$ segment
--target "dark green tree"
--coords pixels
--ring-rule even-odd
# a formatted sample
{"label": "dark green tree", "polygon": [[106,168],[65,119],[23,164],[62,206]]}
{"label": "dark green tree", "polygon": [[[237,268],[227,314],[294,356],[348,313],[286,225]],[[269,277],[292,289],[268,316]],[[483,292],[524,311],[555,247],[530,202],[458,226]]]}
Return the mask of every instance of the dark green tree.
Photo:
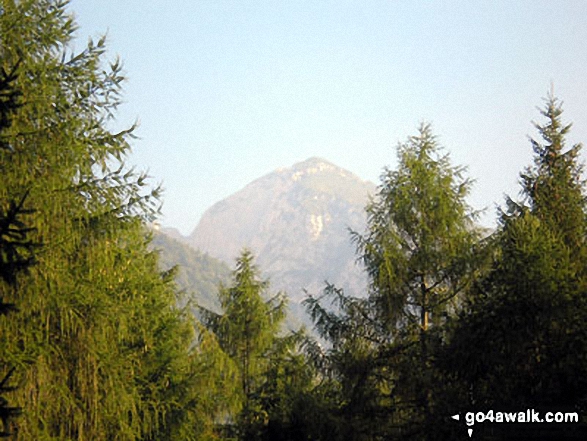
{"label": "dark green tree", "polygon": [[318,413],[314,412],[319,402],[315,388],[316,384],[316,368],[308,360],[303,350],[312,342],[303,329],[277,339],[267,355],[268,364],[263,383],[259,391],[259,395],[261,406],[267,413],[267,424],[263,429],[259,440],[285,440],[320,439]]}
{"label": "dark green tree", "polygon": [[352,297],[329,283],[320,297],[309,296],[304,302],[321,338],[327,342],[327,346],[323,347],[317,343],[306,348],[307,358],[318,370],[319,385],[313,390],[313,402],[311,407],[318,416],[319,424],[314,425],[314,439],[338,441],[347,440],[357,441],[361,440],[383,439],[390,436],[394,422],[391,393],[395,373],[388,368],[392,351],[385,335],[385,328],[378,319],[378,315],[369,299]]}
{"label": "dark green tree", "polygon": [[572,125],[563,123],[562,118],[562,104],[554,95],[549,94],[545,101],[545,107],[539,111],[546,120],[543,124],[533,123],[542,138],[542,142],[530,138],[534,154],[534,165],[526,169],[521,175],[522,192],[525,198],[519,203],[510,202],[510,215],[518,215],[523,205],[527,204],[529,210],[553,233],[559,236],[576,260],[585,259],[585,238],[587,233],[586,202],[584,193],[583,166],[578,160],[582,145],[576,144],[566,149],[565,139]]}
{"label": "dark green tree", "polygon": [[[545,124],[535,124],[544,144],[531,140],[535,155],[534,166],[526,169],[521,175],[523,199],[519,202],[508,199],[507,210],[501,214],[500,226],[492,239],[495,245],[491,270],[475,284],[470,301],[454,325],[451,340],[442,356],[446,371],[455,381],[455,389],[460,389],[460,400],[480,409],[551,408],[584,409],[587,398],[587,361],[583,355],[587,349],[587,333],[584,326],[587,310],[585,300],[585,205],[584,188],[578,156],[581,145],[565,150],[565,137],[570,127],[561,122],[562,109],[558,100],[550,94],[541,113],[546,119]],[[529,439],[551,439],[552,433],[543,433],[543,427],[521,434]],[[561,428],[558,434],[567,439],[579,439],[579,428]],[[507,436],[494,428],[494,437]]]}

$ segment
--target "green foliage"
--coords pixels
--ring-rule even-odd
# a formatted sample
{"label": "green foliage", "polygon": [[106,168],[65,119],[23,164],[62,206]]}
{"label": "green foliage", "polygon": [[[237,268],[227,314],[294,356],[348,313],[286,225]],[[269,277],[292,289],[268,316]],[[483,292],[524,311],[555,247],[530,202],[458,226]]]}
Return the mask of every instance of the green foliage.
{"label": "green foliage", "polygon": [[[525,170],[521,176],[524,200],[517,203],[508,198],[508,210],[501,216],[501,226],[492,239],[495,251],[490,271],[478,280],[469,303],[451,327],[451,339],[438,357],[445,373],[452,377],[461,399],[480,409],[497,408],[560,408],[584,410],[587,403],[587,357],[587,334],[584,327],[587,311],[584,293],[586,282],[584,267],[585,249],[585,195],[578,156],[580,144],[564,151],[565,137],[570,127],[561,123],[562,108],[555,97],[549,96],[542,114],[546,119],[545,125],[534,124],[544,140],[544,145],[531,140],[535,155],[533,167]],[[535,439],[541,436],[539,427],[527,434]],[[560,431],[561,437],[571,433]]]}
{"label": "green foliage", "polygon": [[[338,406],[329,411],[338,416],[339,439],[363,440],[385,439],[391,436],[421,437],[432,423],[436,399],[433,395],[433,385],[438,375],[434,362],[434,354],[442,339],[442,334],[437,332],[456,311],[468,286],[472,282],[479,260],[476,250],[479,235],[474,226],[474,214],[465,201],[471,182],[463,177],[463,168],[452,166],[447,155],[442,155],[429,125],[422,125],[417,135],[398,147],[398,169],[384,171],[378,192],[367,207],[368,221],[366,234],[353,233],[360,259],[365,265],[370,281],[368,297],[353,298],[332,286],[327,286],[323,297],[318,299],[311,297],[305,302],[320,333],[331,345],[323,360]],[[323,305],[329,298],[333,308]]]}
{"label": "green foliage", "polygon": [[315,411],[321,402],[321,398],[316,387],[316,369],[307,359],[304,350],[311,341],[303,330],[278,339],[268,353],[267,358],[269,362],[259,394],[261,406],[267,412],[267,423],[263,430],[259,439],[268,440],[278,439],[283,440],[320,439],[320,430],[324,424],[319,419],[324,413]]}
{"label": "green foliage", "polygon": [[[12,194],[0,200],[0,316],[15,312],[17,308],[15,303],[5,303],[5,290],[14,289],[19,273],[25,272],[34,262],[34,249],[39,244],[34,244],[29,236],[34,231],[26,222],[26,217],[34,211],[25,207],[25,202],[29,192],[25,192],[18,200]],[[20,105],[18,101],[19,93],[14,84],[17,77],[16,72],[17,66],[14,66],[9,72],[3,66],[0,70],[0,149],[10,149],[10,144],[5,141],[5,131],[10,127],[13,115]],[[12,435],[9,429],[11,419],[20,414],[21,409],[12,405],[4,395],[16,389],[8,384],[15,371],[14,367],[7,365],[0,381],[0,420],[2,424],[0,434],[2,438]]]}
{"label": "green foliage", "polygon": [[[470,191],[471,182],[463,177],[464,168],[452,166],[448,156],[442,154],[429,125],[422,125],[417,136],[410,137],[408,142],[398,147],[398,170],[385,170],[377,196],[368,207],[368,230],[365,236],[354,236],[371,281],[369,299],[377,315],[376,320],[383,333],[380,340],[392,355],[387,361],[388,379],[394,390],[394,405],[397,424],[412,426],[420,419],[429,424],[435,401],[431,391],[436,374],[433,363],[433,350],[436,344],[429,330],[442,326],[458,307],[467,288],[474,276],[478,260],[474,249],[480,237],[474,226],[474,214],[464,200]],[[418,430],[418,428],[404,427],[404,431]]]}
{"label": "green foliage", "polygon": [[[328,414],[329,418],[321,417],[323,426],[321,439],[334,440],[361,440],[378,439],[390,430],[393,419],[390,394],[392,385],[392,376],[387,364],[391,353],[384,337],[385,328],[380,325],[377,313],[369,299],[349,297],[342,290],[328,284],[320,298],[309,297],[305,302],[320,334],[331,346],[325,350],[309,347],[308,356],[318,367],[323,377],[322,386],[316,389],[320,394],[322,411]],[[330,307],[323,304],[330,301]]]}
{"label": "green foliage", "polygon": [[[114,133],[108,126],[120,101],[122,78],[120,62],[104,63],[105,41],[91,42],[78,54],[68,50],[75,26],[66,9],[66,1],[3,1],[0,5],[0,74],[2,117],[0,159],[0,200],[1,302],[18,306],[18,313],[0,316],[0,378],[10,374],[19,387],[9,392],[11,403],[23,409],[22,417],[10,423],[15,439],[56,440],[116,440],[161,439],[166,432],[186,430],[183,422],[194,423],[182,415],[184,404],[196,399],[200,391],[185,387],[192,377],[206,377],[212,368],[191,347],[195,337],[191,321],[175,307],[176,293],[168,273],[160,273],[156,254],[148,250],[144,224],[157,214],[159,191],[148,186],[145,177],[124,166],[133,128]],[[184,412],[199,414],[191,433],[205,432],[204,417],[210,411],[195,405]]]}
{"label": "green foliage", "polygon": [[237,429],[240,439],[254,439],[260,437],[261,432],[268,421],[268,415],[260,398],[260,392],[266,380],[266,375],[270,366],[268,355],[278,341],[277,334],[285,312],[285,300],[281,293],[265,301],[264,295],[269,283],[260,279],[251,252],[244,250],[237,260],[236,268],[233,274],[233,284],[228,287],[221,287],[219,295],[222,313],[218,314],[203,309],[205,324],[215,335],[221,348],[233,362],[236,367],[239,378],[239,390],[242,406],[237,418]]}
{"label": "green foliage", "polygon": [[365,264],[370,280],[370,298],[374,301],[381,320],[389,329],[390,336],[394,335],[396,329],[414,328],[418,330],[426,330],[430,320],[437,325],[469,280],[471,255],[477,236],[474,229],[472,209],[464,202],[470,190],[471,181],[462,177],[463,168],[451,166],[448,155],[442,155],[429,125],[422,125],[417,136],[410,137],[408,142],[398,147],[398,170],[385,170],[377,195],[367,207],[368,226],[366,235],[354,234],[360,258]]}
{"label": "green foliage", "polygon": [[[151,248],[159,252],[161,270],[168,270],[177,266],[175,281],[182,294],[179,303],[190,307],[198,305],[214,312],[220,312],[220,304],[218,296],[218,288],[220,284],[226,285],[230,281],[231,273],[230,268],[224,263],[203,252],[197,250],[186,244],[172,238],[164,233],[156,232],[153,237]],[[302,307],[296,303],[289,303],[286,316],[280,329],[291,331],[298,330],[303,326],[300,317],[305,317]],[[198,316],[198,309],[196,306],[193,310],[195,316]]]}
{"label": "green foliage", "polygon": [[478,293],[468,313],[463,315],[451,343],[453,349],[452,362],[446,367],[460,373],[471,385],[476,402],[483,405],[531,406],[550,404],[561,404],[561,397],[576,402],[572,397],[580,388],[580,383],[574,375],[570,378],[556,368],[570,369],[569,361],[577,354],[567,352],[569,324],[577,320],[574,295],[577,288],[577,281],[573,273],[569,254],[536,217],[527,213],[509,221],[499,235],[499,255],[491,272],[477,285]]}
{"label": "green foliage", "polygon": [[218,427],[231,415],[235,414],[240,408],[238,385],[239,378],[237,369],[233,362],[220,347],[215,336],[200,325],[197,330],[195,344],[195,349],[181,370],[176,383],[168,385],[168,399],[172,404],[166,418],[166,424],[152,439],[157,440],[185,440],[190,441],[215,440],[220,439]]}
{"label": "green foliage", "polygon": [[[542,112],[547,122],[535,125],[543,141],[531,140],[535,155],[534,165],[521,174],[523,201],[509,200],[498,230],[483,242],[474,224],[474,214],[465,201],[472,184],[441,150],[428,124],[398,147],[398,169],[385,169],[378,192],[367,207],[367,232],[352,235],[371,282],[366,296],[352,297],[330,284],[319,299],[311,296],[304,302],[325,345],[312,341],[302,332],[279,335],[286,307],[282,294],[267,298],[268,283],[261,279],[249,251],[239,256],[230,284],[220,286],[218,299],[201,305],[202,323],[180,307],[173,269],[162,271],[145,226],[158,212],[159,190],[125,164],[134,128],[115,132],[110,127],[122,90],[121,64],[104,62],[105,40],[92,41],[78,54],[69,49],[75,26],[63,2],[48,0],[0,0],[0,8],[0,356],[0,435],[19,440],[114,440],[313,439],[317,440],[454,439],[455,433],[445,416],[467,409],[560,407],[587,410],[587,390],[586,209],[579,144],[566,150],[565,138],[571,126],[563,124],[561,103],[550,95]],[[172,243],[164,264],[199,265],[195,274],[184,272],[178,282],[207,292],[227,271]],[[344,185],[344,179],[329,184],[317,178],[307,180],[307,186],[328,193]],[[502,435],[490,429],[486,435],[498,440]]]}
{"label": "green foliage", "polygon": [[151,248],[158,250],[160,254],[160,263],[163,269],[168,269],[177,266],[177,273],[175,280],[178,287],[185,292],[185,302],[192,300],[201,306],[214,311],[219,311],[220,306],[217,293],[219,284],[226,283],[230,280],[231,271],[227,265],[176,240],[162,233],[155,233]]}
{"label": "green foliage", "polygon": [[[546,118],[546,123],[542,125],[533,123],[543,139],[543,144],[531,138],[531,142],[534,152],[534,166],[525,170],[520,177],[525,198],[525,202],[529,202],[529,208],[551,231],[560,236],[566,246],[576,252],[581,251],[584,247],[584,241],[587,225],[585,216],[586,202],[583,192],[584,182],[582,176],[582,166],[578,161],[581,148],[581,144],[577,144],[568,149],[565,148],[565,137],[571,128],[571,124],[563,124],[561,117],[563,112],[562,105],[556,97],[549,95],[546,100],[545,108],[541,110],[541,115]],[[514,213],[519,213],[521,204],[509,204]],[[575,258],[584,258],[585,254],[579,254]]]}

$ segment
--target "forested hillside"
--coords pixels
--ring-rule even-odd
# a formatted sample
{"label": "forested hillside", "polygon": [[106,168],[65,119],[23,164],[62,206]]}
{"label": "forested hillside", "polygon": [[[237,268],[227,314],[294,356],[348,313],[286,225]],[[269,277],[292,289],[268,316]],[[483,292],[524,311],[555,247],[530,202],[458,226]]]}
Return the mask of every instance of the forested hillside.
{"label": "forested hillside", "polygon": [[159,262],[162,270],[169,270],[177,265],[177,272],[175,276],[175,281],[179,289],[183,290],[185,295],[180,303],[184,304],[189,300],[196,301],[199,305],[216,311],[220,306],[218,296],[218,290],[221,283],[226,284],[230,278],[230,270],[227,265],[176,240],[163,233],[155,232],[150,246],[159,252]]}
{"label": "forested hillside", "polygon": [[[48,0],[0,0],[0,364],[0,437],[11,440],[311,440],[334,441],[483,439],[488,440],[582,440],[587,436],[587,201],[580,144],[566,145],[570,128],[560,100],[550,92],[542,103],[528,148],[533,150],[533,163],[520,172],[520,198],[507,197],[498,215],[498,226],[490,236],[480,230],[468,197],[474,182],[439,143],[430,124],[424,123],[398,147],[395,167],[384,167],[380,183],[365,210],[365,222],[348,237],[365,269],[366,291],[351,294],[333,283],[303,300],[322,343],[301,332],[282,332],[287,298],[271,288],[251,251],[235,252],[232,271],[179,247],[173,260],[200,263],[200,274],[181,273],[204,291],[221,278],[225,282],[199,307],[197,317],[182,308],[182,293],[174,270],[161,270],[160,256],[152,247],[150,226],[159,213],[161,191],[127,162],[135,128],[113,131],[124,79],[119,61],[105,58],[105,40],[91,41],[82,50],[73,50],[75,23],[63,2]],[[504,414],[516,416],[518,423],[504,422]],[[309,181],[326,192],[321,181]]]}

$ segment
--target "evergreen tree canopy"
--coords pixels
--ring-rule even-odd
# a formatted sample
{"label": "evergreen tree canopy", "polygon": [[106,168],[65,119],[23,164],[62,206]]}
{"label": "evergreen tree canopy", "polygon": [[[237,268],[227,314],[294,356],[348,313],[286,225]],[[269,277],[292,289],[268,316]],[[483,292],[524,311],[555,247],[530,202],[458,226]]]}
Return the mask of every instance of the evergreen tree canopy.
{"label": "evergreen tree canopy", "polygon": [[204,310],[205,324],[216,336],[220,347],[231,359],[236,366],[240,381],[240,393],[242,401],[242,410],[239,415],[238,429],[242,439],[252,439],[260,436],[260,431],[268,422],[267,412],[262,408],[259,393],[266,379],[265,375],[269,368],[269,353],[278,340],[277,336],[285,313],[285,299],[280,293],[269,299],[264,298],[269,282],[260,279],[258,270],[254,264],[252,254],[245,249],[236,261],[236,268],[233,273],[233,282],[231,286],[221,287],[219,295],[222,313],[218,314]]}
{"label": "evergreen tree canopy", "polygon": [[354,234],[360,258],[364,263],[370,278],[370,297],[380,315],[380,320],[387,325],[391,337],[399,330],[403,331],[415,328],[426,332],[431,322],[439,323],[451,303],[461,292],[470,279],[468,272],[472,256],[471,252],[478,236],[473,223],[474,213],[465,201],[471,187],[471,181],[463,177],[464,168],[451,165],[448,155],[443,155],[429,124],[423,124],[419,129],[418,135],[410,137],[407,142],[398,146],[398,166],[396,170],[385,169],[377,195],[367,207],[368,219],[366,235]]}
{"label": "evergreen tree canopy", "polygon": [[169,273],[160,274],[155,253],[149,252],[145,223],[158,213],[160,189],[149,186],[145,175],[134,171],[125,164],[133,128],[116,132],[110,128],[118,105],[123,81],[120,62],[104,60],[105,39],[90,43],[77,54],[70,50],[75,24],[63,0],[0,1],[0,176],[0,302],[17,306],[19,312],[0,316],[0,379],[12,372],[17,388],[9,392],[10,406],[22,408],[22,417],[10,421],[14,440],[136,440],[161,439],[165,428],[189,419],[177,417],[181,404],[195,399],[196,391],[186,394],[182,388],[190,375],[202,375],[206,370],[190,349],[195,336],[189,320],[175,307],[176,295]]}
{"label": "evergreen tree canopy", "polygon": [[448,155],[443,155],[429,124],[422,124],[417,134],[398,146],[398,167],[393,170],[385,168],[378,191],[367,207],[368,220],[365,234],[353,233],[360,259],[365,265],[370,281],[367,297],[352,298],[332,286],[328,286],[322,301],[329,298],[334,302],[334,310],[328,310],[319,299],[309,297],[306,304],[321,333],[333,346],[325,354],[327,376],[334,379],[334,393],[340,401],[340,408],[332,411],[342,419],[339,426],[340,439],[360,440],[389,438],[394,436],[425,437],[432,424],[431,415],[438,397],[433,395],[433,386],[438,380],[433,355],[441,333],[436,332],[456,310],[475,273],[478,257],[474,251],[480,236],[473,223],[475,214],[465,201],[472,183],[465,178],[463,168],[451,165]]}
{"label": "evergreen tree canopy", "polygon": [[[522,190],[524,197],[523,203],[528,203],[531,211],[555,234],[559,235],[567,247],[578,254],[584,247],[587,226],[586,211],[586,201],[584,193],[584,181],[582,175],[583,166],[578,160],[582,144],[576,144],[567,149],[565,139],[572,125],[562,123],[562,103],[550,93],[545,101],[545,107],[539,111],[546,120],[543,124],[533,123],[542,138],[543,143],[531,138],[531,142],[534,153],[534,165],[526,169],[521,175]],[[514,213],[519,212],[521,204],[509,204]],[[581,254],[575,257],[585,257]]]}
{"label": "evergreen tree canopy", "polygon": [[[535,163],[521,174],[523,200],[517,203],[507,198],[508,210],[501,215],[501,226],[491,239],[494,245],[493,262],[488,272],[476,282],[468,305],[453,324],[450,341],[440,358],[446,374],[455,380],[453,387],[460,390],[460,399],[468,401],[471,408],[560,408],[582,410],[587,402],[587,360],[584,355],[587,350],[587,332],[584,324],[587,317],[587,304],[585,298],[585,210],[584,183],[581,176],[582,166],[578,161],[580,143],[565,151],[565,138],[571,126],[561,123],[562,106],[556,98],[550,94],[541,113],[546,119],[545,124],[534,124],[543,139],[544,145],[531,138]],[[560,434],[571,439],[581,439],[579,427],[565,427]],[[542,434],[539,426],[526,433],[527,439],[552,439]]]}

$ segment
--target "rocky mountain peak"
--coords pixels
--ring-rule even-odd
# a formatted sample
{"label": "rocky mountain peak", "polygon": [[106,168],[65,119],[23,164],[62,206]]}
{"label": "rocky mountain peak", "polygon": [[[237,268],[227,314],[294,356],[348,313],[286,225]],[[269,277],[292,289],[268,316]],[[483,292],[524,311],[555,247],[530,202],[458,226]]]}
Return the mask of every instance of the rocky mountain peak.
{"label": "rocky mountain peak", "polygon": [[322,289],[325,280],[356,291],[364,289],[364,277],[355,264],[354,249],[350,243],[348,229],[363,230],[365,223],[364,207],[370,194],[375,190],[374,184],[362,180],[353,174],[323,159],[314,157],[289,167],[279,169],[252,182],[241,190],[216,204],[206,211],[196,228],[188,239],[191,245],[231,265],[244,246],[252,250],[263,273],[269,276],[274,290],[285,290],[295,302],[304,296],[303,289],[316,291]]}

